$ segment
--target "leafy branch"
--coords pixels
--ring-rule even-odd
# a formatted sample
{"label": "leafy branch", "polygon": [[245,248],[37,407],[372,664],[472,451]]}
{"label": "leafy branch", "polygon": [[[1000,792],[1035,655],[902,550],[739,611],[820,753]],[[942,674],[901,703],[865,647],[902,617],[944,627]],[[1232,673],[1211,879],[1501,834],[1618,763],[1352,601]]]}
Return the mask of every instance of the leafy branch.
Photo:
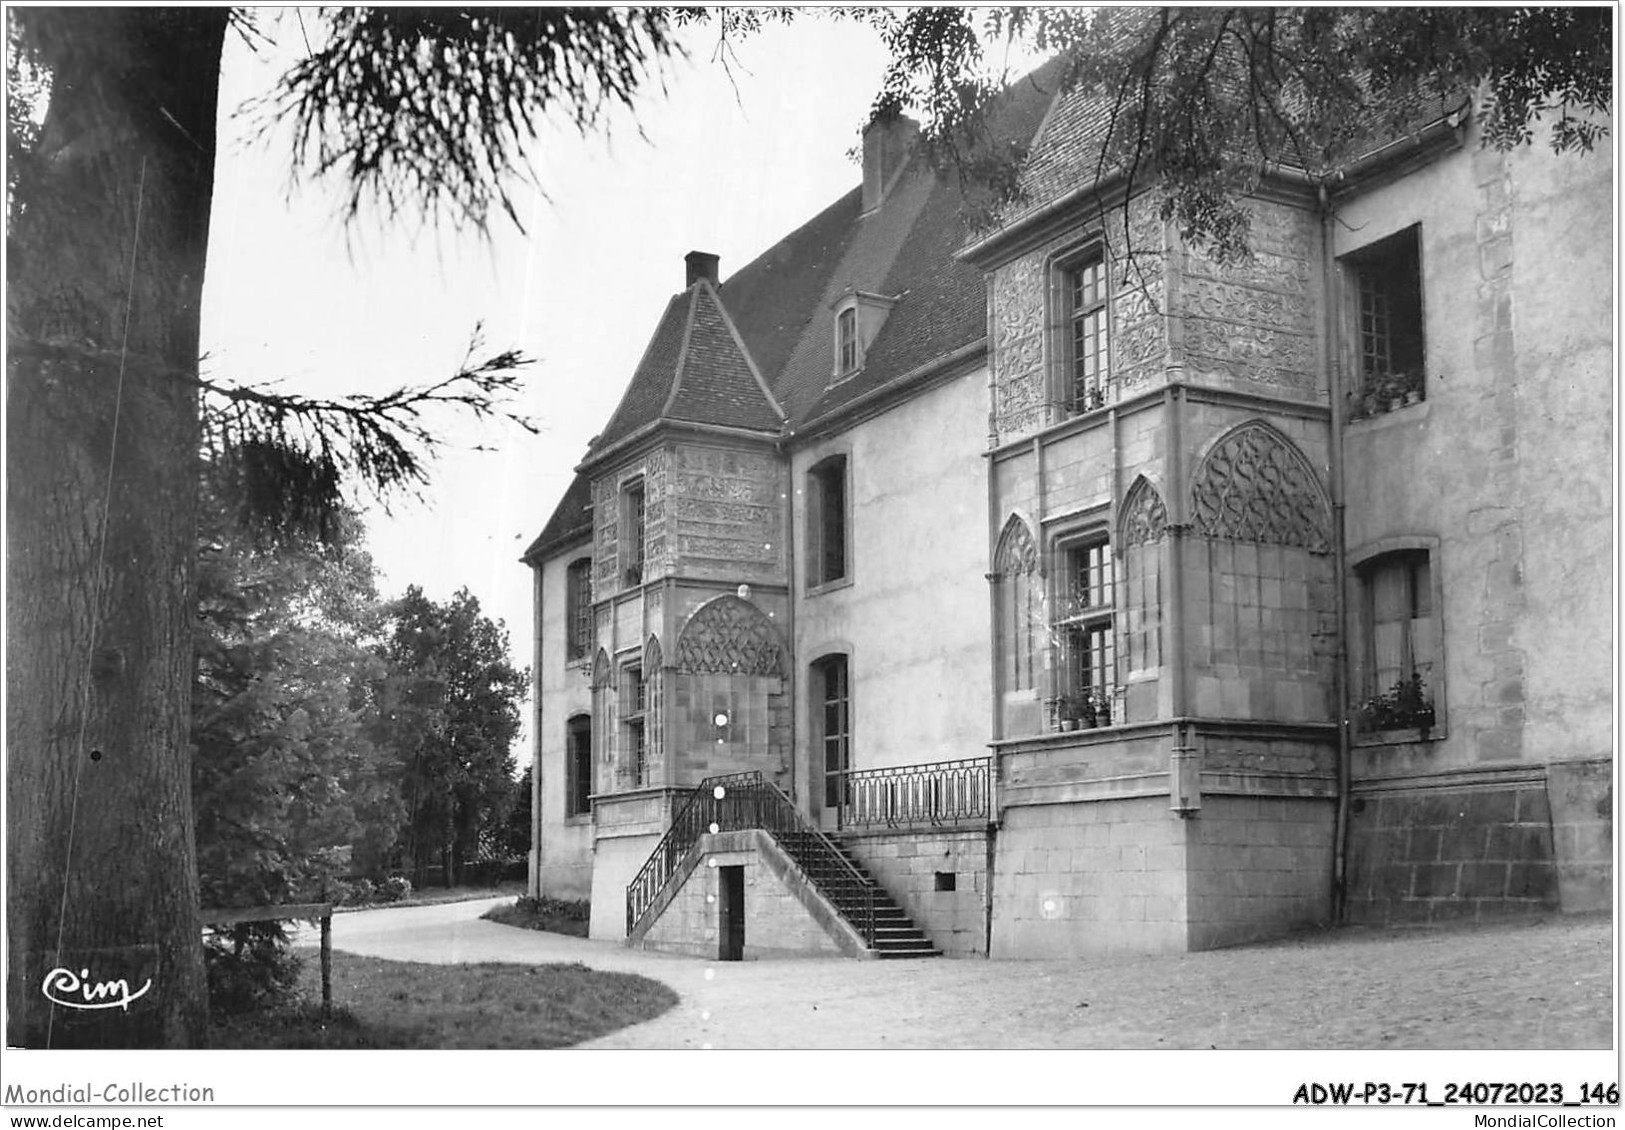
{"label": "leafy branch", "polygon": [[333,400],[277,391],[270,385],[235,386],[199,377],[202,399],[202,441],[205,475],[217,497],[234,500],[243,527],[301,531],[326,539],[334,534],[343,510],[342,489],[347,482],[360,483],[381,499],[402,488],[414,492],[428,482],[428,464],[441,441],[432,429],[430,417],[448,409],[466,411],[479,421],[506,420],[536,435],[536,422],[503,406],[521,387],[520,370],[531,362],[519,352],[510,349],[476,362],[482,339],[477,328],[462,365],[455,374],[428,385],[404,386],[381,396],[355,394]]}

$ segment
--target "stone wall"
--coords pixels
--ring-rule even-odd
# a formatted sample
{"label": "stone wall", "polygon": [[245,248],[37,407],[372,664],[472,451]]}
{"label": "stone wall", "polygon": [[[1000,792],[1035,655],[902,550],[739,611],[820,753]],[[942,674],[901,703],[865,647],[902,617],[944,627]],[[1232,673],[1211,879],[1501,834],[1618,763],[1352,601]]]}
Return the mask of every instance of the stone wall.
{"label": "stone wall", "polygon": [[640,943],[641,947],[718,959],[722,938],[720,867],[744,867],[745,913],[744,960],[789,956],[840,956],[844,950],[807,906],[808,898],[817,899],[802,876],[759,832],[737,832],[703,836],[698,845],[698,862],[658,919],[650,926]]}
{"label": "stone wall", "polygon": [[[964,831],[843,832],[840,839],[937,948],[951,956],[980,956],[986,954],[988,874],[987,832],[980,829]],[[940,890],[944,875],[952,876],[952,890]]]}
{"label": "stone wall", "polygon": [[1552,817],[1554,852],[1557,860],[1560,899],[1563,910],[1574,912],[1611,908],[1614,886],[1614,853],[1612,841],[1613,805],[1613,762],[1607,758],[1589,761],[1552,763],[1547,768],[1547,794]]}
{"label": "stone wall", "polygon": [[601,837],[595,841],[591,879],[589,937],[596,940],[623,940],[626,936],[626,888],[648,860],[650,854],[660,841],[662,832],[656,831],[623,836]]}
{"label": "stone wall", "polygon": [[984,752],[991,706],[986,469],[981,454],[985,437],[986,373],[979,368],[930,389],[828,441],[810,443],[794,453],[795,515],[799,551],[807,522],[806,473],[831,453],[847,455],[851,486],[848,576],[809,594],[804,553],[795,562],[796,761],[802,771],[796,797],[816,810],[822,800],[822,751],[815,746],[809,668],[819,657],[839,651],[849,658],[852,768],[872,768],[975,756]]}
{"label": "stone wall", "polygon": [[1164,795],[1085,803],[1040,805],[1007,809],[997,838],[992,957],[1067,958],[1115,953],[1182,952],[1188,948],[1185,826]]}
{"label": "stone wall", "polygon": [[1330,797],[1203,795],[1200,812],[1187,821],[1189,947],[1195,950],[1238,944],[1279,935],[1300,928],[1329,921],[1334,841],[1335,801]]}
{"label": "stone wall", "polygon": [[[547,560],[535,575],[536,652],[534,662],[534,777],[538,781],[538,802],[533,809],[539,830],[530,885],[531,893],[567,899],[587,898],[591,882],[592,860],[591,813],[566,817],[566,774],[567,722],[574,714],[591,714],[591,687],[579,663],[567,660],[566,575],[568,564],[591,551],[586,541],[576,548],[567,547]],[[593,657],[589,648],[585,662]]]}
{"label": "stone wall", "polygon": [[[1578,160],[1550,153],[1543,138],[1508,154],[1480,148],[1470,131],[1461,148],[1405,178],[1340,202],[1335,251],[1341,257],[1414,224],[1420,228],[1427,399],[1347,426],[1347,532],[1351,558],[1413,544],[1431,544],[1441,646],[1432,681],[1438,722],[1424,742],[1413,734],[1355,751],[1355,792],[1369,807],[1355,822],[1350,865],[1361,872],[1367,916],[1478,916],[1559,904],[1589,910],[1611,889],[1611,770],[1558,768],[1611,764],[1616,677],[1611,629],[1611,415],[1616,392],[1612,356],[1613,279],[1607,241],[1595,236],[1611,212],[1611,155]],[[1491,855],[1434,854],[1433,832],[1447,829],[1451,843],[1470,841]],[[1441,906],[1441,890],[1456,890],[1460,906]]]}
{"label": "stone wall", "polygon": [[1348,918],[1357,922],[1474,920],[1557,909],[1560,904],[1559,875],[1554,853],[1552,811],[1545,784],[1538,774],[1526,774],[1524,780],[1505,780],[1464,787],[1362,789],[1357,786],[1351,803],[1348,884]]}

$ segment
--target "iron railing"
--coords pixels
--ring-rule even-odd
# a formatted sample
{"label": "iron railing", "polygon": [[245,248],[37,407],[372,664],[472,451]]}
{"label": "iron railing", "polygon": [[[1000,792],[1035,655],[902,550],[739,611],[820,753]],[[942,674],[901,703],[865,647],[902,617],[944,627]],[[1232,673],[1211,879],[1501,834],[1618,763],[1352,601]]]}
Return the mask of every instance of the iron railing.
{"label": "iron railing", "polygon": [[627,931],[629,936],[675,875],[679,863],[703,833],[759,829],[768,831],[802,871],[863,938],[867,946],[874,946],[876,887],[873,881],[856,869],[835,844],[802,816],[783,792],[756,772],[708,778],[701,782],[627,890]]}
{"label": "iron railing", "polygon": [[984,757],[879,769],[850,770],[842,774],[841,803],[838,807],[838,825],[843,828],[882,826],[891,827],[926,824],[935,826],[987,821],[991,808],[991,758]]}

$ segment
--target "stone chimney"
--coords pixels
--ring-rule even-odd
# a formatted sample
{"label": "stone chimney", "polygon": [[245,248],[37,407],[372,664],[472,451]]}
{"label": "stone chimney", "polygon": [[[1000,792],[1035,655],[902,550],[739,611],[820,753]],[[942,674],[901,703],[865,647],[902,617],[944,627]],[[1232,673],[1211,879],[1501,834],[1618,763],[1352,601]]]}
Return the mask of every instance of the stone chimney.
{"label": "stone chimney", "polygon": [[863,170],[862,209],[866,213],[879,208],[896,180],[896,176],[908,159],[919,130],[918,124],[904,115],[899,115],[886,121],[872,122],[863,131]]}
{"label": "stone chimney", "polygon": [[686,275],[685,290],[693,287],[696,282],[702,279],[709,281],[714,286],[719,285],[719,255],[697,251],[691,251],[685,257]]}

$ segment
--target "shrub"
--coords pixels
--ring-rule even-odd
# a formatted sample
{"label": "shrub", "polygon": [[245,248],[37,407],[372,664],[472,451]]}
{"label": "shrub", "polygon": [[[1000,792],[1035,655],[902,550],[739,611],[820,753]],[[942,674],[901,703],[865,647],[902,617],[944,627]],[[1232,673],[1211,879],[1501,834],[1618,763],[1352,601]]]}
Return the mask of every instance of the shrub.
{"label": "shrub", "polygon": [[282,925],[277,923],[245,923],[211,930],[206,936],[204,948],[210,1010],[220,1015],[234,1015],[287,1005],[292,999],[302,963],[291,951]]}
{"label": "shrub", "polygon": [[394,875],[389,877],[378,887],[377,892],[378,897],[385,901],[397,901],[407,897],[411,894],[413,889],[411,881],[403,875]]}
{"label": "shrub", "polygon": [[335,899],[340,905],[353,906],[363,906],[372,901],[375,895],[374,884],[364,876],[341,883],[336,891]]}

